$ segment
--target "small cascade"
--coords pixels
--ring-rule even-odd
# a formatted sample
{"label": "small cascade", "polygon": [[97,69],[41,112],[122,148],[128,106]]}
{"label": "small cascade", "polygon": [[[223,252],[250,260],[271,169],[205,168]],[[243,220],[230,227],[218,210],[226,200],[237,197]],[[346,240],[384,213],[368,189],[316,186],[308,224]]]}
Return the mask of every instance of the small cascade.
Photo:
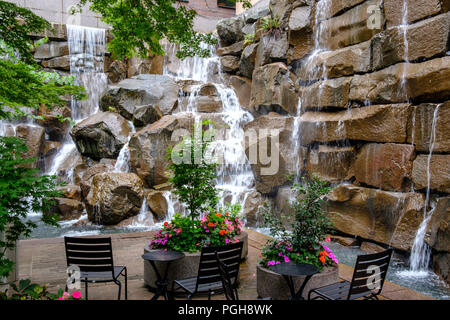
{"label": "small cascade", "polygon": [[118,157],[115,164],[114,172],[125,172],[125,173],[130,171],[130,157],[129,142],[132,136],[136,131],[135,127],[132,121],[128,121],[129,124],[132,130],[131,131],[129,135],[127,143],[123,146],[119,153]]}
{"label": "small cascade", "polygon": [[[104,72],[104,57],[106,50],[106,38],[104,29],[91,28],[74,25],[67,25],[67,35],[70,59],[70,70],[71,74],[75,79],[74,83],[84,87],[89,98],[83,101],[71,100],[71,116],[74,121],[78,122],[95,113],[99,110],[99,100],[101,95],[106,88],[107,84],[107,78]],[[73,168],[74,161],[76,161],[76,147],[72,139],[69,134],[70,129],[66,135],[62,147],[58,152],[53,160],[53,162],[47,173],[53,175],[58,173],[62,165],[66,168]],[[69,182],[73,182],[73,178],[70,169],[65,172],[65,177]]]}
{"label": "small cascade", "polygon": [[429,145],[430,150],[427,161],[427,185],[425,202],[424,207],[424,215],[423,220],[416,234],[410,256],[410,269],[412,272],[423,273],[427,273],[429,265],[431,251],[429,247],[425,242],[427,227],[429,221],[432,216],[434,209],[427,210],[430,205],[430,186],[431,180],[430,167],[436,136],[436,126],[438,115],[440,105],[437,105],[434,112]]}

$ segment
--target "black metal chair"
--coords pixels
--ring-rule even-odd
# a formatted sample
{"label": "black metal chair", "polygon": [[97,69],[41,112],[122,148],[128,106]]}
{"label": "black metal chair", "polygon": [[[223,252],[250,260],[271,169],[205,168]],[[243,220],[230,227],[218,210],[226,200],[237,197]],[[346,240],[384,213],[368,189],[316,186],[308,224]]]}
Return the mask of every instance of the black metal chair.
{"label": "black metal chair", "polygon": [[[319,288],[311,290],[308,295],[309,300],[323,299],[324,300],[349,300],[362,299],[369,300],[374,299],[378,300],[377,296],[381,293],[386,276],[393,250],[389,249],[380,253],[360,255],[357,258],[356,264],[351,282],[344,281]],[[317,295],[311,299],[313,293]]]}
{"label": "black metal chair", "polygon": [[222,282],[222,286],[224,294],[227,300],[239,300],[239,298],[237,288],[233,288],[233,284],[228,271],[228,267],[219,257],[219,255],[216,251],[216,258],[218,266],[220,277]]}
{"label": "black metal chair", "polygon": [[228,278],[233,279],[231,282],[233,289],[237,287],[237,281],[239,277],[239,270],[243,246],[243,242],[239,242],[223,246],[213,247],[206,247],[202,248],[197,277],[190,278],[182,280],[174,280],[172,288],[172,292],[179,292],[180,288],[184,292],[188,294],[187,299],[191,300],[193,296],[199,294],[207,294],[209,301],[211,298],[211,294],[220,293],[223,291],[222,281],[216,256],[216,253],[222,262],[227,265]]}
{"label": "black metal chair", "polygon": [[120,301],[122,283],[118,279],[119,275],[123,275],[125,279],[125,298],[127,301],[127,268],[124,266],[114,266],[112,248],[111,238],[84,238],[64,237],[67,263],[68,266],[77,266],[80,270],[80,281],[85,283],[85,299],[88,300],[88,283],[98,283],[113,282],[119,286],[118,295]]}

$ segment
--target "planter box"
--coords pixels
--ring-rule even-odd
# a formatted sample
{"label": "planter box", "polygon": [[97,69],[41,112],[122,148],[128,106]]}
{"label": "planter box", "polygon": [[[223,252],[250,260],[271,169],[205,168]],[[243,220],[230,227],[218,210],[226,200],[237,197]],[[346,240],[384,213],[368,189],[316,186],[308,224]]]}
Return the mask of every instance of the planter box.
{"label": "planter box", "polygon": [[[276,300],[288,300],[290,296],[289,288],[284,277],[266,268],[257,265],[257,292],[259,297],[264,298],[270,297]],[[314,275],[308,282],[303,292],[303,296],[306,300],[310,290],[328,285],[334,283],[339,282],[339,273],[338,266],[324,268],[321,273]],[[293,277],[295,291],[297,291],[303,283],[305,276],[300,277]]]}
{"label": "planter box", "polygon": [[[172,281],[175,280],[184,279],[194,277],[196,277],[198,273],[198,268],[200,260],[200,252],[192,253],[185,253],[185,257],[177,261],[171,263],[169,268],[167,277],[170,283],[168,288],[170,292],[172,288]],[[144,261],[144,282],[149,288],[154,290],[156,288],[155,283],[157,279],[153,268],[149,261]],[[248,235],[245,231],[241,231],[243,232],[237,237],[239,240],[244,242],[242,255],[241,258],[244,259],[247,257],[248,251]],[[159,272],[163,274],[167,263],[161,262],[163,263],[156,262],[155,264]],[[147,245],[144,249],[144,253],[150,252]]]}

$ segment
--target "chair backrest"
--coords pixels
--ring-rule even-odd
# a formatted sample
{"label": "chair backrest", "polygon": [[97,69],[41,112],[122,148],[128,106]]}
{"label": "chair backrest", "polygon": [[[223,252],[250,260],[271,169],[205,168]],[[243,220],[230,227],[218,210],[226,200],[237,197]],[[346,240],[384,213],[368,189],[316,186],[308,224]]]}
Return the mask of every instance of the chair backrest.
{"label": "chair backrest", "polygon": [[218,253],[216,251],[216,258],[218,265],[219,273],[222,281],[222,285],[226,299],[229,300],[238,300],[238,298],[235,293],[233,289],[233,285],[230,277],[228,271],[228,266],[220,260]]}
{"label": "chair backrest", "polygon": [[383,287],[392,254],[392,248],[380,253],[362,255],[358,255],[349,292],[348,299],[353,299],[371,294],[376,295],[380,294]]}
{"label": "chair backrest", "polygon": [[111,238],[86,238],[64,237],[67,263],[68,266],[75,265],[79,267],[81,272],[111,272],[112,277],[114,277],[114,267],[112,249]]}
{"label": "chair backrest", "polygon": [[233,287],[235,286],[239,275],[239,269],[243,246],[243,242],[238,242],[236,243],[214,247],[206,247],[202,248],[198,272],[197,278],[196,291],[198,291],[199,285],[204,285],[221,282],[221,277],[219,271],[216,255],[216,251],[220,260],[227,265],[227,269],[229,277],[234,280],[232,282]]}

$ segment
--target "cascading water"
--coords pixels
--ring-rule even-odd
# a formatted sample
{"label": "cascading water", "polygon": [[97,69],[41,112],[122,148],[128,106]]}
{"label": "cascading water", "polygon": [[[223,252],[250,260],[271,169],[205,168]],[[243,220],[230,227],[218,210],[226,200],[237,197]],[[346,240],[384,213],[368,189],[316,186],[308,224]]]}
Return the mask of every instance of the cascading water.
{"label": "cascading water", "polygon": [[427,161],[427,185],[425,202],[424,207],[424,215],[423,220],[416,234],[412,248],[410,258],[410,271],[420,274],[428,273],[428,270],[431,252],[429,246],[425,242],[425,237],[428,223],[434,211],[434,208],[428,210],[430,203],[430,189],[431,177],[430,170],[431,160],[436,138],[436,126],[440,104],[439,106],[438,104],[434,111],[429,146],[430,149]]}
{"label": "cascading water", "polygon": [[[73,121],[78,122],[97,112],[99,108],[99,100],[101,95],[106,88],[107,84],[107,77],[104,71],[104,57],[106,50],[106,38],[104,29],[91,28],[74,25],[67,25],[67,35],[70,59],[70,70],[71,74],[75,79],[75,83],[84,87],[88,96],[88,100],[80,101],[72,99],[71,104],[71,116]],[[52,164],[47,173],[53,175],[58,174],[59,170],[63,164],[67,168],[73,168],[77,159],[77,152],[76,147],[68,132],[62,146],[53,160]],[[72,170],[67,170],[65,173],[66,178],[69,182],[73,182]]]}

